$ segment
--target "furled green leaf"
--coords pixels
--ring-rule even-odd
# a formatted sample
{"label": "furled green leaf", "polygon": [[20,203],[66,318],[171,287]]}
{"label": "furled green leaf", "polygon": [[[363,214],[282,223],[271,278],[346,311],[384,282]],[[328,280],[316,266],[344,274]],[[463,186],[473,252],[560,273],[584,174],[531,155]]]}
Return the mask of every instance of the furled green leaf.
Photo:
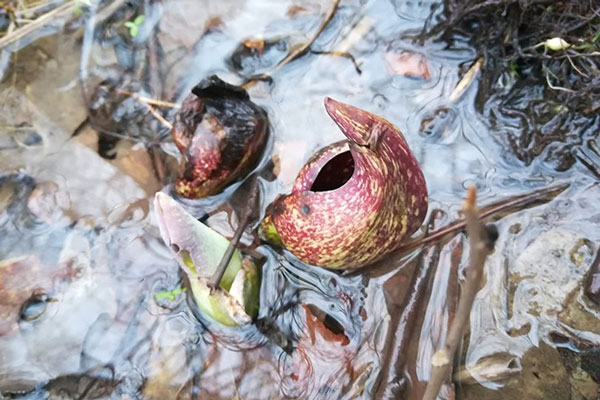
{"label": "furled green leaf", "polygon": [[227,239],[207,226],[198,221],[173,199],[162,193],[156,193],[154,205],[161,234],[164,241],[171,250],[181,267],[188,275],[195,301],[201,311],[207,316],[227,326],[241,326],[251,322],[251,318],[257,314],[258,308],[258,293],[260,284],[256,267],[250,260],[243,260],[240,252],[236,250],[225,272],[219,289],[211,291],[208,285],[208,280],[214,273],[229,243]]}

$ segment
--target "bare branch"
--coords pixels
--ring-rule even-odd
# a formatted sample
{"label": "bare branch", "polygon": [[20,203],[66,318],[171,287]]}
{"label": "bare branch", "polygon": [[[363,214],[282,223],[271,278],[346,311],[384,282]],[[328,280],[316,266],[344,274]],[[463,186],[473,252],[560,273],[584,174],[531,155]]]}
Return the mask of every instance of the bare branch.
{"label": "bare branch", "polygon": [[495,230],[489,229],[481,222],[476,204],[476,187],[469,187],[467,197],[463,208],[465,215],[467,233],[470,241],[470,261],[466,276],[466,280],[461,293],[456,314],[448,335],[445,346],[432,357],[432,369],[429,381],[423,399],[428,400],[435,400],[444,381],[448,378],[455,354],[463,335],[465,326],[467,325],[473,303],[482,281],[483,271],[486,259],[493,246],[497,234]]}
{"label": "bare branch", "polygon": [[251,221],[256,209],[258,208],[259,194],[258,180],[256,176],[252,176],[248,179],[252,180],[248,183],[251,185],[247,203],[238,226],[221,260],[209,282],[208,285],[212,290],[216,290],[219,286],[229,263],[245,229]]}

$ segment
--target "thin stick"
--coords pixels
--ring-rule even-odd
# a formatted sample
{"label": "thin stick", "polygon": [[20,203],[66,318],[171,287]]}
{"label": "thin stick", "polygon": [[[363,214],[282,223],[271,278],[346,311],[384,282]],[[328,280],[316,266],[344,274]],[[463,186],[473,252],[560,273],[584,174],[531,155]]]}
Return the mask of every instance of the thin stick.
{"label": "thin stick", "polygon": [[247,89],[258,81],[269,80],[270,76],[279,69],[290,62],[300,57],[309,51],[310,48],[325,29],[335,14],[339,6],[340,0],[333,0],[332,6],[319,27],[311,39],[290,53],[282,60],[269,72],[250,78],[247,82],[242,85],[242,88]]}
{"label": "thin stick", "polygon": [[146,107],[151,114],[165,127],[170,130],[173,128],[172,124],[169,122],[160,114],[149,104],[142,102]]}
{"label": "thin stick", "polygon": [[306,53],[325,29],[329,23],[333,18],[339,6],[340,0],[333,0],[332,6],[319,27],[311,39],[291,53],[285,58],[276,65],[273,72],[290,62],[296,59]]}
{"label": "thin stick", "polygon": [[141,96],[133,92],[117,88],[113,88],[116,92],[130,96],[134,98],[144,105],[153,116],[164,126],[168,129],[171,130],[173,126],[160,114],[151,106],[154,105],[169,107],[174,108],[179,108],[180,106],[174,103],[166,102],[167,101],[156,100]]}
{"label": "thin stick", "polygon": [[[487,218],[507,211],[517,207],[524,207],[548,197],[553,198],[569,187],[569,184],[561,184],[552,187],[541,189],[525,195],[522,195],[499,202],[489,205],[483,208],[480,213],[481,218]],[[430,233],[426,236],[422,238],[401,246],[393,252],[396,254],[404,253],[421,246],[435,241],[448,234],[463,230],[466,225],[466,221],[462,220],[452,223],[445,227]]]}
{"label": "thin stick", "polygon": [[42,11],[48,10],[49,8],[64,2],[60,0],[55,1],[41,1],[35,4],[28,4],[28,8],[19,9],[14,12],[15,17],[20,17],[31,18]]}
{"label": "thin stick", "polygon": [[173,128],[172,124],[168,121],[151,106],[153,105],[164,106],[174,108],[179,108],[179,105],[173,103],[165,102],[144,97],[132,92],[125,90],[117,88],[113,88],[115,92],[130,96],[137,100],[144,105],[147,109],[163,126],[170,130]]}
{"label": "thin stick", "polygon": [[75,6],[75,1],[68,1],[68,2],[41,16],[30,23],[22,26],[11,33],[1,38],[0,39],[0,50],[20,40],[24,37],[41,28],[53,20],[59,18],[72,12]]}
{"label": "thin stick", "polygon": [[136,93],[122,89],[114,88],[116,92],[127,95],[133,97],[141,102],[156,106],[166,107],[171,108],[180,108],[180,105],[175,103],[159,100],[154,99],[139,95]]}
{"label": "thin stick", "polygon": [[208,282],[208,286],[213,290],[216,290],[219,286],[229,263],[245,229],[249,224],[256,209],[259,195],[258,184],[258,179],[255,177],[251,177],[252,180],[248,200],[241,219],[237,228],[215,272]]}
{"label": "thin stick", "polygon": [[164,180],[165,176],[165,171],[164,164],[159,153],[154,149],[159,146],[153,144],[149,146],[148,145],[147,150],[157,179],[161,184]]}
{"label": "thin stick", "polygon": [[464,286],[461,293],[455,317],[449,331],[445,346],[432,356],[432,369],[423,400],[435,400],[444,381],[448,378],[455,354],[463,335],[464,328],[467,324],[475,297],[481,284],[485,262],[496,238],[490,235],[481,221],[476,204],[476,187],[469,187],[464,207],[467,232],[470,243],[470,261]]}

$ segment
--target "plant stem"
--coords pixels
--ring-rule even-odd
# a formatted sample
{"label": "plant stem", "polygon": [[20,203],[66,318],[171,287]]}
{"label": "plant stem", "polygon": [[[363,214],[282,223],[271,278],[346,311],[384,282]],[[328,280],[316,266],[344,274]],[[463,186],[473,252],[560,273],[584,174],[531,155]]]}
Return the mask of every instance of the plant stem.
{"label": "plant stem", "polygon": [[[480,218],[498,217],[518,211],[541,203],[545,203],[551,200],[568,188],[570,184],[562,184],[553,186],[535,191],[524,195],[517,196],[488,205],[482,208],[480,214]],[[450,224],[433,232],[428,233],[422,238],[402,245],[394,251],[394,254],[401,254],[426,244],[436,241],[449,234],[463,230],[467,224],[465,220],[461,220]]]}
{"label": "plant stem", "polygon": [[258,205],[259,194],[258,185],[258,180],[255,175],[248,179],[251,179],[248,200],[247,202],[238,226],[215,272],[208,282],[208,286],[213,290],[216,290],[219,286],[235,250],[245,229],[251,221],[255,210]]}
{"label": "plant stem", "polygon": [[455,354],[463,335],[465,326],[467,325],[473,303],[482,281],[483,271],[486,259],[494,244],[496,237],[489,232],[481,221],[476,204],[476,187],[469,187],[464,208],[466,228],[470,243],[470,261],[464,286],[461,293],[455,317],[449,331],[445,346],[432,356],[432,368],[429,381],[427,385],[423,400],[435,400],[444,381],[448,378]]}

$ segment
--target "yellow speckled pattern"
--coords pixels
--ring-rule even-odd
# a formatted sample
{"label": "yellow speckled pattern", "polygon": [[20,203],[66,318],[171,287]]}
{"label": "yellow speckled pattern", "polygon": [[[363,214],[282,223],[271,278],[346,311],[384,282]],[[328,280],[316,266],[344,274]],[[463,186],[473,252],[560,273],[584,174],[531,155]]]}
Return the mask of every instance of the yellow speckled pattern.
{"label": "yellow speckled pattern", "polygon": [[[344,142],[335,143],[317,152],[301,170],[296,180],[291,194],[277,199],[270,207],[270,212],[261,225],[261,234],[267,238],[277,237],[285,247],[301,260],[309,264],[331,268],[355,268],[374,261],[395,248],[421,225],[427,211],[427,189],[423,174],[400,131],[386,120],[363,110],[326,98],[325,103],[326,110],[348,139]],[[327,191],[310,191],[311,187],[323,166],[334,157],[350,149],[354,162],[354,174],[342,187]]]}

